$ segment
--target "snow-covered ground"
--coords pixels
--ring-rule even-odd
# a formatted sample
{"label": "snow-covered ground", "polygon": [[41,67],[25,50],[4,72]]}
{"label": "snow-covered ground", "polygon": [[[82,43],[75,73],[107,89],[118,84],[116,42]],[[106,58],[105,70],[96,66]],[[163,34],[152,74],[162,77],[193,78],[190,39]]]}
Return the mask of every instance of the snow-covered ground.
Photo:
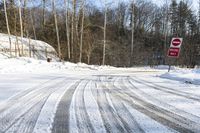
{"label": "snow-covered ground", "polygon": [[93,66],[80,63],[76,64],[65,62],[46,62],[46,60],[38,60],[25,57],[17,58],[8,58],[2,55],[0,58],[0,132],[16,133],[28,133],[32,132],[37,133],[55,133],[77,132],[82,133],[95,132],[99,133],[110,132],[135,132],[160,133],[183,132],[200,132],[200,69],[191,70],[187,69],[182,69],[174,67],[172,71],[168,74],[166,65],[155,68],[144,67],[132,68],[116,68],[108,66]]}
{"label": "snow-covered ground", "polygon": [[166,73],[160,76],[160,77],[165,78],[166,78],[179,81],[181,82],[185,82],[187,83],[200,85],[200,69],[194,68],[196,69],[189,69],[177,68],[173,70],[169,73]]}
{"label": "snow-covered ground", "polygon": [[27,57],[31,57],[37,59],[44,59],[51,58],[55,60],[57,60],[57,54],[54,48],[48,44],[42,41],[38,40],[29,39],[25,38],[20,38],[22,37],[12,35],[10,36],[11,40],[11,47],[10,45],[9,36],[6,34],[0,33],[0,58],[2,55],[5,56],[10,57],[10,47],[11,49],[11,53],[12,57],[16,57],[20,56]]}

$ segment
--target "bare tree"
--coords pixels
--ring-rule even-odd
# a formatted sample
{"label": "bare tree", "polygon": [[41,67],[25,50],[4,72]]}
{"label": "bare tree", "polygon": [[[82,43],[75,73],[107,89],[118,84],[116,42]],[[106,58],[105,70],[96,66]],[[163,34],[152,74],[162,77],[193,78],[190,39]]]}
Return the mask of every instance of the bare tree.
{"label": "bare tree", "polygon": [[[75,15],[75,23],[74,21],[75,25],[75,36],[76,34],[75,39],[76,40],[75,42],[80,48],[80,36],[79,25],[81,13],[81,8],[80,6],[79,12],[78,10],[77,15]],[[77,0],[76,7],[77,8],[79,8],[78,5],[79,7],[79,3]],[[78,9],[76,9],[76,10],[77,10]]]}
{"label": "bare tree", "polygon": [[45,15],[46,5],[46,0],[42,0],[43,2],[43,19],[42,17],[43,21],[43,29],[45,27],[46,23],[46,18],[45,20],[46,14]]}
{"label": "bare tree", "polygon": [[33,31],[35,41],[37,39],[35,27],[34,19],[32,11],[32,8],[30,11],[30,15],[31,23]]}
{"label": "bare tree", "polygon": [[95,48],[96,38],[94,34],[92,33],[90,29],[86,29],[85,39],[83,39],[87,42],[85,43],[86,45],[83,50],[84,53],[86,53],[87,59],[87,64],[90,64],[90,61],[92,53]]}
{"label": "bare tree", "polygon": [[80,53],[79,62],[82,62],[82,54],[83,40],[84,26],[85,10],[85,0],[82,0],[82,18],[81,31],[80,45]]}
{"label": "bare tree", "polygon": [[71,0],[73,1],[73,5],[72,16],[71,31],[71,53],[73,58],[74,52],[74,31],[75,27],[74,29],[75,24],[75,20],[76,10],[76,0]]}
{"label": "bare tree", "polygon": [[105,61],[106,47],[106,35],[107,21],[107,9],[108,11],[107,7],[106,0],[105,1],[105,6],[104,19],[104,34],[103,47],[103,56],[102,65],[105,65]]}
{"label": "bare tree", "polygon": [[55,0],[52,0],[52,7],[54,16],[55,24],[56,34],[57,38],[58,52],[58,56],[61,62],[61,51],[60,44],[59,31],[57,22],[57,18],[55,6]]}
{"label": "bare tree", "polygon": [[[20,54],[19,43],[18,43],[18,36],[17,36],[17,11],[16,9],[14,3],[12,4],[12,9],[14,11],[14,33],[16,35],[16,42],[15,42],[15,56],[18,56],[18,54]],[[17,53],[19,53],[17,54]]]}
{"label": "bare tree", "polygon": [[24,54],[23,41],[23,24],[22,19],[21,6],[21,2],[22,1],[18,0],[19,6],[19,11],[20,23],[21,37],[21,41],[22,51],[21,49],[22,52],[22,56]]}
{"label": "bare tree", "polygon": [[167,42],[168,30],[168,20],[169,22],[168,17],[169,19],[168,14],[169,14],[168,7],[168,0],[166,0],[166,9],[165,16],[165,20],[164,24],[165,22],[164,27],[164,33],[165,37],[164,50],[164,63],[166,60],[167,46]]}
{"label": "bare tree", "polygon": [[[22,18],[23,22],[23,28],[25,35],[28,31],[26,30],[28,30],[27,23],[28,23],[27,20],[28,22],[27,17],[28,13],[27,12],[27,0],[24,0],[23,9],[22,7],[23,11],[23,20]],[[22,2],[22,0],[21,0],[21,4]]]}
{"label": "bare tree", "polygon": [[65,0],[65,14],[66,12],[65,16],[66,14],[65,19],[66,17],[65,21],[66,19],[65,25],[66,23],[66,31],[67,43],[68,55],[68,59],[72,58],[71,57],[70,53],[71,54],[70,50],[71,52],[70,47],[70,36],[69,23],[68,24],[69,18],[69,0]]}
{"label": "bare tree", "polygon": [[134,7],[135,5],[134,0],[133,0],[132,5],[132,25],[131,29],[132,33],[131,40],[131,51],[130,62],[130,66],[132,66],[133,62],[133,55],[134,41]]}
{"label": "bare tree", "polygon": [[12,48],[11,45],[12,47],[12,45],[10,33],[9,23],[8,20],[7,11],[6,4],[6,0],[4,0],[4,9],[6,21],[7,29],[8,34],[9,38],[10,50],[10,57],[12,57],[12,50],[11,52]]}

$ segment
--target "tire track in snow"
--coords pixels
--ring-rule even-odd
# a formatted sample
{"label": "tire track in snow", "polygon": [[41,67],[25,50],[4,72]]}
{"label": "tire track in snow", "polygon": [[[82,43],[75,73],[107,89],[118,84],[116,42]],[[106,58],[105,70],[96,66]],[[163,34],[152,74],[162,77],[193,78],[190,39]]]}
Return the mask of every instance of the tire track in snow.
{"label": "tire track in snow", "polygon": [[180,91],[170,88],[162,86],[146,81],[141,79],[137,80],[132,78],[129,78],[135,82],[137,82],[137,83],[145,85],[154,89],[157,90],[170,94],[171,94],[182,97],[192,100],[199,102],[200,102],[200,98],[199,98],[200,96],[192,94],[188,95],[190,94],[185,92]]}
{"label": "tire track in snow", "polygon": [[44,105],[47,98],[43,101],[45,102],[36,103],[36,105],[32,108],[31,108],[28,110],[27,111],[24,115],[20,116],[22,117],[18,119],[20,120],[15,121],[17,122],[15,123],[9,127],[7,131],[5,132],[10,133],[16,132],[21,133],[21,132],[24,133],[28,133],[33,131],[34,127],[35,126],[28,126],[31,125],[35,125],[39,116],[41,110],[43,106]]}
{"label": "tire track in snow", "polygon": [[131,133],[133,132],[140,133],[144,133],[143,129],[140,127],[135,119],[127,109],[128,108],[125,108],[124,104],[120,102],[122,101],[120,100],[114,96],[113,95],[112,93],[106,93],[108,98],[109,96],[110,98],[110,99],[113,105],[115,112],[118,116],[120,120],[123,124],[124,128],[125,128],[127,133]]}
{"label": "tire track in snow", "polygon": [[106,131],[106,129],[105,129],[103,121],[99,110],[97,102],[92,92],[96,89],[97,89],[95,85],[95,82],[94,81],[96,77],[94,79],[89,82],[85,89],[84,93],[84,97],[85,105],[87,108],[87,110],[86,110],[88,114],[88,116],[94,128],[94,132],[97,133],[105,133]]}
{"label": "tire track in snow", "polygon": [[[32,132],[36,123],[38,117],[43,106],[50,95],[55,91],[65,84],[66,80],[66,79],[62,80],[58,78],[59,79],[54,80],[54,83],[52,84],[42,85],[42,87],[40,88],[34,89],[30,91],[25,91],[28,93],[18,94],[22,97],[18,97],[16,96],[14,100],[12,99],[8,101],[7,101],[10,105],[12,102],[12,105],[3,107],[1,111],[0,118],[0,132],[22,132],[20,131]],[[20,129],[21,131],[18,130]]]}
{"label": "tire track in snow", "polygon": [[115,133],[128,132],[124,125],[126,123],[123,123],[123,122],[117,114],[112,103],[110,101],[106,95],[106,89],[104,84],[106,83],[100,79],[102,77],[99,77],[99,81],[97,83],[97,90],[96,99],[98,104],[102,119],[103,119],[104,125],[106,129],[106,132],[111,133]]}
{"label": "tire track in snow", "polygon": [[122,101],[115,97],[115,93],[112,92],[112,90],[117,78],[115,77],[107,77],[107,81],[108,81],[110,82],[106,82],[105,86],[104,86],[106,90],[106,95],[111,103],[112,106],[120,119],[124,126],[127,131],[127,132],[132,133],[130,132],[144,133],[143,129],[141,128],[135,119],[132,115],[127,109],[122,102]]}
{"label": "tire track in snow", "polygon": [[200,129],[198,124],[186,118],[164,109],[150,103],[144,100],[139,97],[135,93],[128,91],[128,89],[124,84],[124,81],[121,82],[123,83],[120,87],[115,86],[115,90],[114,88],[111,90],[116,92],[116,96],[127,103],[134,108],[140,112],[148,116],[162,124],[175,130],[181,132],[193,133],[194,132],[200,132]]}
{"label": "tire track in snow", "polygon": [[69,133],[69,124],[70,120],[69,122],[70,114],[70,106],[72,99],[73,96],[75,91],[80,83],[82,82],[80,81],[82,80],[78,81],[68,89],[62,97],[60,103],[58,105],[57,110],[55,115],[53,124],[52,133]]}
{"label": "tire track in snow", "polygon": [[60,79],[62,78],[54,78],[52,79],[51,79],[40,84],[34,87],[27,89],[24,91],[20,92],[7,100],[5,102],[1,102],[0,105],[0,113],[4,112],[5,110],[11,106],[16,103],[16,101],[20,100],[20,98],[25,96],[26,95],[27,95],[32,92],[40,89],[46,86],[51,85],[54,80]]}
{"label": "tire track in snow", "polygon": [[112,93],[112,89],[116,89],[114,88],[113,87],[117,81],[117,78],[119,77],[114,77],[116,78],[112,78],[111,82],[107,82],[111,84],[108,84],[107,88],[110,93],[109,93],[111,96],[111,100],[112,100],[116,110],[118,114],[118,115],[123,122],[125,127],[128,131],[128,132],[132,133],[130,132],[144,133],[144,131],[137,122],[134,117],[124,105],[124,103],[120,100],[117,98],[116,98],[114,93]]}
{"label": "tire track in snow", "polygon": [[189,118],[197,123],[199,123],[200,117],[187,112],[177,108],[174,106],[169,104],[164,101],[162,101],[156,98],[151,95],[148,94],[144,91],[137,87],[136,86],[130,79],[131,78],[126,77],[128,78],[124,79],[124,85],[128,87],[131,92],[133,91],[134,92],[138,94],[138,96],[140,96],[141,97],[147,101],[151,102],[151,103],[159,105],[159,107],[164,108],[174,113],[174,114],[178,114],[184,117]]}
{"label": "tire track in snow", "polygon": [[70,78],[61,88],[56,90],[56,91],[52,93],[46,101],[42,109],[35,125],[33,133],[51,133],[53,128],[54,120],[57,109],[58,106],[61,101],[62,98],[66,92],[67,91],[77,82],[81,80],[79,79],[74,78],[72,79]]}
{"label": "tire track in snow", "polygon": [[86,109],[84,95],[84,91],[87,85],[88,85],[89,79],[85,80],[84,80],[80,83],[75,91],[73,96],[72,101],[70,108],[70,125],[69,132],[76,133],[84,132],[88,133],[92,133],[94,132],[94,128],[89,118],[89,116]]}

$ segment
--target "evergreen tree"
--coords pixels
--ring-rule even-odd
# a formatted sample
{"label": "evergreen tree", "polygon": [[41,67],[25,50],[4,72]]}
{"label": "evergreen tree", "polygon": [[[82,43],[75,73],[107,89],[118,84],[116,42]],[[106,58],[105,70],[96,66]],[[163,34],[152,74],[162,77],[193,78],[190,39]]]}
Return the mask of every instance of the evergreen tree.
{"label": "evergreen tree", "polygon": [[177,7],[178,11],[177,9],[178,21],[178,34],[180,37],[184,37],[186,33],[186,23],[189,13],[188,15],[189,10],[187,5],[188,4],[182,1],[181,0],[179,4],[178,5],[178,9]]}

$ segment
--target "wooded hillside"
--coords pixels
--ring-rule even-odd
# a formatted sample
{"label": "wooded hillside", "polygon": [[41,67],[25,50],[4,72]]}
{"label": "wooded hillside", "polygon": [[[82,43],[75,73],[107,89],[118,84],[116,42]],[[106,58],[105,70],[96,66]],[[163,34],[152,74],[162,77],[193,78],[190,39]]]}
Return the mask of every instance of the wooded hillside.
{"label": "wooded hillside", "polygon": [[[170,62],[176,65],[192,66],[200,64],[200,9],[197,13],[191,5],[189,1],[163,0],[164,3],[161,7],[152,3],[151,0],[131,0],[128,2],[122,2],[116,5],[115,4],[103,1],[100,5],[95,4],[95,0],[13,0],[1,0],[0,7],[0,32],[30,38],[44,41],[52,45],[57,51],[59,57],[67,61],[78,62],[82,62],[90,64],[121,66],[146,65],[168,64]],[[166,57],[167,50],[170,44],[172,37],[183,37],[183,43],[180,58],[175,60],[170,59]]]}

